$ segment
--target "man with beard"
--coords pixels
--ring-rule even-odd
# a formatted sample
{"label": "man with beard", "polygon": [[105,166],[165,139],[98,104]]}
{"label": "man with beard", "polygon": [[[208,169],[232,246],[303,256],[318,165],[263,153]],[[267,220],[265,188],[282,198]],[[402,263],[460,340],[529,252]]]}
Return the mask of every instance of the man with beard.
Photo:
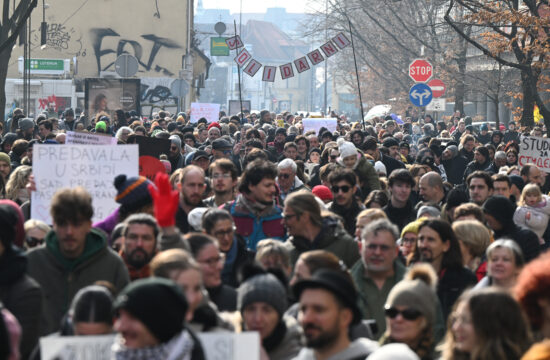
{"label": "man with beard", "polygon": [[273,238],[281,240],[285,240],[285,230],[282,224],[282,209],[275,203],[274,199],[277,191],[276,186],[276,179],[278,172],[277,167],[271,162],[258,159],[248,164],[242,175],[238,189],[240,193],[234,201],[225,204],[224,209],[230,212],[234,220],[236,227],[236,233],[244,238],[249,249],[255,252],[257,243],[261,240],[268,238]]}
{"label": "man with beard", "polygon": [[329,207],[329,210],[340,216],[344,221],[344,226],[347,232],[352,236],[355,234],[356,219],[357,215],[365,208],[359,204],[355,196],[357,190],[356,181],[357,181],[355,173],[350,169],[344,168],[340,168],[330,173],[328,181],[329,180],[334,199],[334,200]]}
{"label": "man with beard", "polygon": [[228,159],[219,159],[212,163],[209,168],[209,174],[211,181],[211,186],[214,192],[214,195],[204,200],[205,204],[210,207],[219,207],[227,202],[235,199],[235,195],[234,190],[238,180],[237,173],[237,169],[234,163]]}
{"label": "man with beard", "polygon": [[300,308],[298,316],[298,320],[303,329],[307,348],[302,349],[295,359],[299,360],[328,359],[328,358],[341,360],[364,359],[379,347],[376,342],[362,337],[352,342],[349,335],[350,326],[359,323],[361,319],[361,312],[356,303],[357,295],[352,279],[347,272],[324,269],[320,269],[314,273],[311,278],[297,282],[293,287],[293,291],[299,302]]}
{"label": "man with beard", "polygon": [[450,313],[454,304],[462,292],[467,288],[476,284],[477,280],[476,276],[469,270],[463,266],[463,261],[460,246],[456,237],[450,224],[443,220],[439,219],[430,219],[423,222],[419,227],[417,246],[415,257],[419,257],[420,261],[428,263],[432,266],[438,275],[437,294],[441,304],[445,321]]}
{"label": "man with beard", "polygon": [[202,195],[206,186],[205,181],[205,174],[203,170],[197,166],[193,165],[188,165],[183,170],[181,176],[179,205],[176,214],[176,225],[182,234],[185,234],[191,230],[188,220],[188,215],[190,211],[197,207],[207,207],[205,203],[202,200]]}
{"label": "man with beard", "polygon": [[150,273],[149,262],[154,257],[157,252],[157,240],[160,230],[154,217],[148,214],[142,213],[132,215],[125,220],[125,227],[123,231],[124,241],[120,254],[125,263],[129,273],[131,281],[138,279],[149,277]]}

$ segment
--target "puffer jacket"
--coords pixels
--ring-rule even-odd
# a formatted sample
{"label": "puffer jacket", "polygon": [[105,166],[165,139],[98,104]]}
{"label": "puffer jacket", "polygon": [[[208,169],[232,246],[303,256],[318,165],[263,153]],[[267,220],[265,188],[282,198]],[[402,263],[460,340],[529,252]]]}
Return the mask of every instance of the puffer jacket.
{"label": "puffer jacket", "polygon": [[293,236],[289,237],[284,245],[290,250],[291,264],[294,266],[298,258],[302,253],[313,250],[325,250],[334,254],[345,263],[349,269],[360,257],[358,245],[342,226],[338,219],[332,216],[324,216],[322,228],[317,237],[312,242],[306,238]]}
{"label": "puffer jacket", "polygon": [[550,196],[544,195],[542,201],[534,206],[523,205],[516,208],[513,219],[515,224],[521,226],[529,228],[531,230],[541,239],[548,225],[548,221],[550,220]]}

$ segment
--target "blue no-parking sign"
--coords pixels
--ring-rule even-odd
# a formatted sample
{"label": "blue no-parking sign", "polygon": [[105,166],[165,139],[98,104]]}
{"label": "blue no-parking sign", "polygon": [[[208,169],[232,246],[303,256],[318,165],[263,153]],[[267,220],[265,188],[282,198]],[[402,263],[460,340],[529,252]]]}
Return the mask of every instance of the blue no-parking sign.
{"label": "blue no-parking sign", "polygon": [[427,106],[432,100],[433,96],[431,88],[426,84],[422,83],[418,83],[411,87],[409,93],[409,97],[412,104],[419,107]]}

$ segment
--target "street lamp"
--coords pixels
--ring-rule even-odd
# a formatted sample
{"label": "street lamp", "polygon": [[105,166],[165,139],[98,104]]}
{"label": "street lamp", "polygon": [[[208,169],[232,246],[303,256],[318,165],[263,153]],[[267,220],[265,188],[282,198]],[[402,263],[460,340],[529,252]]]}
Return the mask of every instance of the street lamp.
{"label": "street lamp", "polygon": [[46,7],[45,0],[43,0],[43,20],[41,23],[41,49],[43,49],[46,47],[47,43],[47,23],[45,20],[45,11]]}

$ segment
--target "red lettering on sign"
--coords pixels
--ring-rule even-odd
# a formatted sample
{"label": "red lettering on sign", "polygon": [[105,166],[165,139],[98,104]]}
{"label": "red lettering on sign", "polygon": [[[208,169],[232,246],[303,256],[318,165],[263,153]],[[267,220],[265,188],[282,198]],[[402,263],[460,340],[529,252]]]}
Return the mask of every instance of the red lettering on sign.
{"label": "red lettering on sign", "polygon": [[311,52],[307,55],[313,65],[317,65],[318,64],[324,60],[324,58],[321,53],[317,48],[316,50],[315,50]]}
{"label": "red lettering on sign", "polygon": [[329,57],[335,54],[339,51],[338,50],[330,41],[321,46],[321,50],[323,51],[326,57]]}
{"label": "red lettering on sign", "polygon": [[295,66],[298,72],[300,73],[302,72],[310,69],[310,67],[305,56],[294,61]]}

